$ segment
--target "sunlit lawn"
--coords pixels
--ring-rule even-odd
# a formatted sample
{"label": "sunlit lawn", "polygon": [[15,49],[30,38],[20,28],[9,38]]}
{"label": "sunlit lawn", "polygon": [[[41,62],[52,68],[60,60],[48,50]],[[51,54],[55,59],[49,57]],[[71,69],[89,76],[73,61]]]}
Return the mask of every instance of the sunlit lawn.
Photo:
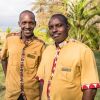
{"label": "sunlit lawn", "polygon": [[[5,78],[0,64],[0,100],[4,100],[4,90],[5,92],[4,82]],[[95,53],[97,65],[98,67],[99,77],[100,79],[100,52],[98,52],[96,51]],[[100,89],[98,89],[97,96],[96,94],[95,100],[100,100]],[[91,75],[91,77],[92,77],[92,76]]]}

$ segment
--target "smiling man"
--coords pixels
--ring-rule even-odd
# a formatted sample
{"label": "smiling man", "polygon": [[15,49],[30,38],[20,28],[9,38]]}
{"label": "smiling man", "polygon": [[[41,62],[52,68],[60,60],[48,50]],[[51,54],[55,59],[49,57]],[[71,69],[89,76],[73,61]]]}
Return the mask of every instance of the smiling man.
{"label": "smiling man", "polygon": [[26,10],[22,12],[19,17],[19,21],[18,23],[21,30],[19,33],[12,33],[8,35],[7,34],[6,40],[2,49],[1,54],[2,65],[6,76],[6,87],[5,100],[40,100],[39,82],[35,78],[37,71],[38,67],[44,47],[45,47],[43,42],[35,37],[33,33],[33,31],[36,25],[35,17],[33,13],[31,11],[27,10]]}
{"label": "smiling man", "polygon": [[42,100],[94,100],[97,88],[100,88],[100,85],[98,77],[97,69],[94,57],[94,55],[90,48],[84,44],[79,42],[79,41],[72,39],[68,39],[67,36],[68,38],[69,25],[67,19],[64,15],[60,14],[54,14],[50,19],[48,26],[50,31],[50,35],[53,39],[55,42],[55,44],[48,46],[43,53],[42,59],[37,73],[37,79],[39,79],[42,84],[44,81],[42,96]]}

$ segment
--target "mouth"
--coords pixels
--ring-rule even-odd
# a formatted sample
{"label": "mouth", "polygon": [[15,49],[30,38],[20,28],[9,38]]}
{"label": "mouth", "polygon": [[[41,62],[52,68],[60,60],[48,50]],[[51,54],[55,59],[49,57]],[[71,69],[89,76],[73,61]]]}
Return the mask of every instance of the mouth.
{"label": "mouth", "polygon": [[32,31],[30,30],[26,29],[28,30],[24,30],[24,32],[27,32],[25,33]]}
{"label": "mouth", "polygon": [[29,29],[25,29],[24,28],[23,33],[25,36],[29,36],[34,33],[33,32],[33,31]]}
{"label": "mouth", "polygon": [[60,35],[60,33],[55,33],[53,34],[52,35],[53,38],[58,38]]}

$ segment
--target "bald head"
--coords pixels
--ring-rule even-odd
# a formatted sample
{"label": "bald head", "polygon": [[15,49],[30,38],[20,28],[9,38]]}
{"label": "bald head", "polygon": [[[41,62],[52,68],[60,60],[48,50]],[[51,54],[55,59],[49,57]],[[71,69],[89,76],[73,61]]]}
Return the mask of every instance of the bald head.
{"label": "bald head", "polygon": [[52,15],[49,21],[49,24],[51,20],[57,18],[58,19],[62,22],[67,26],[69,26],[69,24],[68,20],[64,15],[60,14],[56,14]]}
{"label": "bald head", "polygon": [[60,14],[54,14],[50,19],[48,25],[49,29],[49,33],[52,38],[55,42],[57,44],[61,43],[62,42],[68,37],[69,25],[69,24],[66,17],[64,15]]}
{"label": "bald head", "polygon": [[24,10],[24,11],[20,13],[19,18],[19,22],[23,16],[24,15],[28,15],[32,17],[32,19],[36,20],[35,19],[35,16],[33,12],[28,10]]}
{"label": "bald head", "polygon": [[19,18],[19,23],[18,21],[19,26],[21,29],[21,34],[24,38],[28,39],[32,37],[33,35],[33,31],[36,25],[35,17],[34,13],[28,10],[24,10],[26,11],[21,12]]}

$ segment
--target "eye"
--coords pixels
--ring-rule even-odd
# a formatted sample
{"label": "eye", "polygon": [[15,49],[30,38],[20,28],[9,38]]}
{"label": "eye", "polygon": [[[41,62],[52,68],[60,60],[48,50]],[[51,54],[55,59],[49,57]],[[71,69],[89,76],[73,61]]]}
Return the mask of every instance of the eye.
{"label": "eye", "polygon": [[20,24],[25,25],[27,24],[31,25],[35,25],[35,22],[29,21],[31,22],[24,21]]}
{"label": "eye", "polygon": [[50,31],[52,28],[53,30],[53,26],[49,26]]}
{"label": "eye", "polygon": [[57,28],[64,26],[61,24],[57,24],[56,27],[59,27]]}
{"label": "eye", "polygon": [[34,25],[36,23],[33,22],[29,22],[30,25]]}
{"label": "eye", "polygon": [[23,25],[27,24],[25,23],[27,22],[22,22]]}

